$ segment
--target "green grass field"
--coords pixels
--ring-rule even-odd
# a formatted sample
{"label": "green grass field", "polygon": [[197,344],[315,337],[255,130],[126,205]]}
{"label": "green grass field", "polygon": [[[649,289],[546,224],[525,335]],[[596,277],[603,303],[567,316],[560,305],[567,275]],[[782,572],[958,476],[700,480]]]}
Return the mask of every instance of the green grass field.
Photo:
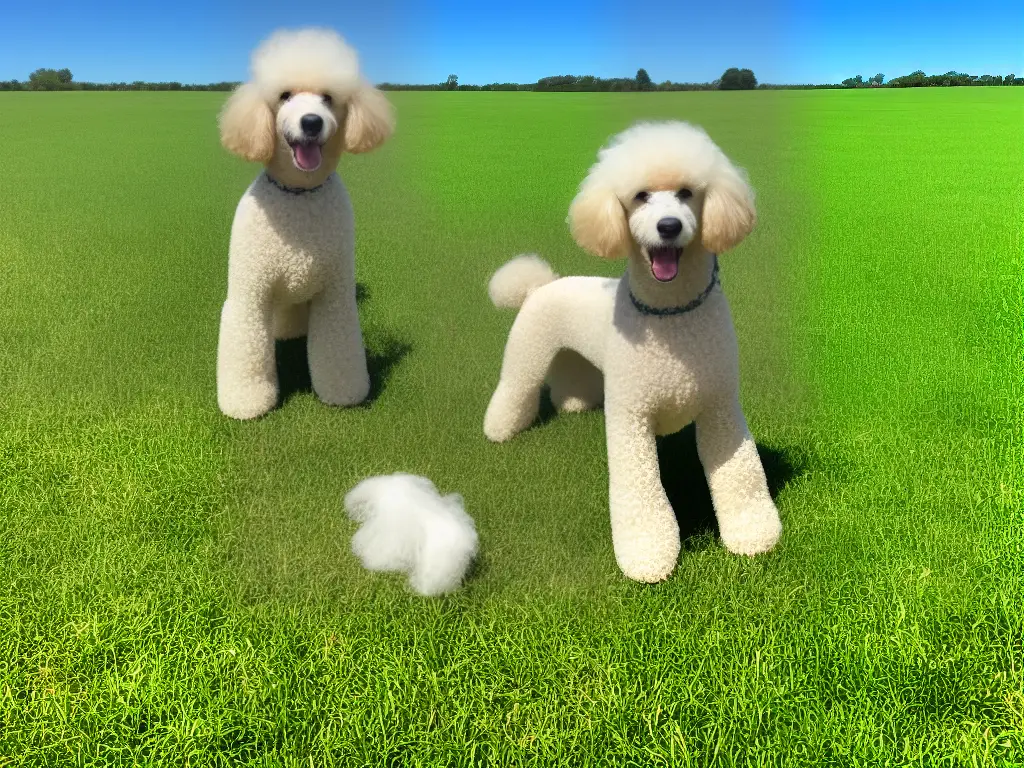
{"label": "green grass field", "polygon": [[[362,319],[378,396],[368,408],[330,409],[310,394],[297,347],[285,346],[285,405],[257,423],[233,423],[216,410],[215,357],[232,209],[256,170],[220,149],[214,120],[224,94],[0,94],[0,546],[0,766],[404,766],[1021,765],[1024,761],[1022,631],[1022,231],[1024,188],[1024,89],[968,88],[876,91],[631,94],[397,93],[399,134],[380,151],[341,163],[356,208]],[[687,540],[675,577],[653,588],[624,580],[611,552],[602,414],[554,418],[503,446],[486,442],[481,425],[513,316],[489,306],[487,276],[515,252],[540,251],[561,273],[618,274],[623,265],[598,262],[572,245],[564,220],[569,201],[603,140],[639,117],[680,117],[700,123],[751,176],[759,194],[760,229],[721,263],[741,345],[743,401],[785,524],[780,548],[753,561],[735,558],[718,545],[691,432],[662,441],[662,464]],[[466,590],[443,600],[411,596],[400,578],[365,574],[350,553],[342,495],[364,476],[401,470],[430,476],[443,492],[460,491],[481,532],[482,557]]]}

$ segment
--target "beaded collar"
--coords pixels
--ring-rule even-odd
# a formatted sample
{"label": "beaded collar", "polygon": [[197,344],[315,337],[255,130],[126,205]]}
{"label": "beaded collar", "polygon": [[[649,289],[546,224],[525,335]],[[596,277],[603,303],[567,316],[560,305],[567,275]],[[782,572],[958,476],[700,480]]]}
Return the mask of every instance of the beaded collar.
{"label": "beaded collar", "polygon": [[294,187],[282,184],[264,171],[264,176],[272,185],[285,192],[295,195],[300,195],[313,192],[321,188],[326,184],[326,180],[321,184],[311,188]]}
{"label": "beaded collar", "polygon": [[684,305],[672,307],[652,307],[642,302],[634,296],[630,289],[629,296],[635,308],[642,314],[658,316],[670,316],[683,314],[692,311],[703,304],[716,286],[720,285],[718,260],[715,254],[711,279],[707,287],[696,297]]}

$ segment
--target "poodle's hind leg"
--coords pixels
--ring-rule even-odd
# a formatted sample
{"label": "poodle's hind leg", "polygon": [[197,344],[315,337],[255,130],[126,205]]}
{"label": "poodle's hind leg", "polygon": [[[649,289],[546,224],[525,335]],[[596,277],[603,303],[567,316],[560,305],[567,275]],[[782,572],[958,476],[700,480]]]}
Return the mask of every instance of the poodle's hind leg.
{"label": "poodle's hind leg", "polygon": [[541,389],[552,361],[561,348],[562,342],[555,330],[558,326],[546,316],[544,305],[528,301],[523,307],[512,326],[505,349],[499,383],[489,403],[484,420],[484,434],[492,442],[503,442],[530,426],[538,415]]}
{"label": "poodle's hind leg", "polygon": [[363,402],[369,394],[370,385],[365,348],[363,342],[354,290],[344,291],[337,285],[331,285],[310,303],[307,350],[312,386],[320,400],[330,405],[349,406]]}
{"label": "poodle's hind leg", "polygon": [[706,410],[696,420],[697,449],[708,481],[723,543],[730,552],[751,556],[772,550],[781,535],[781,523],[778,511],[769,493],[762,463],[739,404],[736,400]]}
{"label": "poodle's hind leg", "polygon": [[274,338],[283,340],[299,338],[308,334],[309,302],[303,302],[298,304],[276,304],[274,310]]}
{"label": "poodle's hind leg", "polygon": [[249,419],[264,415],[277,404],[278,386],[274,348],[272,307],[269,302],[256,300],[247,301],[229,297],[222,308],[217,361],[217,387],[219,407],[225,415],[238,419]]}
{"label": "poodle's hind leg", "polygon": [[604,396],[604,380],[601,371],[580,354],[571,349],[563,349],[555,356],[547,376],[552,402],[557,410],[563,412],[580,412],[597,408],[602,404]]}

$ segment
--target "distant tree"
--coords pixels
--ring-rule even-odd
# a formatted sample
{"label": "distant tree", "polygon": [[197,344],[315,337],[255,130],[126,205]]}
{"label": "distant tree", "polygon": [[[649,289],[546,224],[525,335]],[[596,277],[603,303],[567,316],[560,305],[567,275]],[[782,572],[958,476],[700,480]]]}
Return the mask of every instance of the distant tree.
{"label": "distant tree", "polygon": [[718,82],[718,88],[722,90],[733,90],[754,89],[757,85],[757,80],[752,71],[748,69],[729,68],[722,75]]}
{"label": "distant tree", "polygon": [[882,85],[884,80],[884,76],[881,72],[869,79],[869,83],[873,83],[877,85]]}
{"label": "distant tree", "polygon": [[65,86],[60,79],[57,71],[53,69],[40,68],[32,72],[29,77],[29,88],[32,90],[59,90]]}
{"label": "distant tree", "polygon": [[57,71],[57,78],[62,84],[66,85],[71,84],[73,77],[71,70],[67,68],[64,68]]}
{"label": "distant tree", "polygon": [[1013,85],[1015,78],[1015,73],[1010,73],[1004,77],[1003,82],[1004,85]]}
{"label": "distant tree", "polygon": [[719,88],[722,90],[738,90],[740,86],[739,68],[728,68],[723,74],[719,81]]}
{"label": "distant tree", "polygon": [[941,79],[944,86],[961,86],[974,84],[978,77],[964,73],[960,73],[952,70],[934,78],[926,78],[926,83],[934,85],[937,79]]}
{"label": "distant tree", "polygon": [[724,72],[722,76],[718,81],[718,88],[722,90],[744,90],[755,89],[757,86],[757,80],[752,70],[748,69],[729,68]]}
{"label": "distant tree", "polygon": [[636,78],[637,88],[642,91],[652,90],[652,81],[649,75],[645,69],[642,68],[637,71]]}
{"label": "distant tree", "polygon": [[458,86],[458,76],[454,74],[450,74],[444,84],[445,89],[451,91],[457,90]]}
{"label": "distant tree", "polygon": [[913,87],[919,87],[924,85],[925,81],[925,74],[922,70],[918,70],[911,73],[908,77],[908,83]]}
{"label": "distant tree", "polygon": [[843,87],[852,88],[860,87],[864,85],[863,79],[861,75],[858,75],[854,77],[848,78],[842,82]]}

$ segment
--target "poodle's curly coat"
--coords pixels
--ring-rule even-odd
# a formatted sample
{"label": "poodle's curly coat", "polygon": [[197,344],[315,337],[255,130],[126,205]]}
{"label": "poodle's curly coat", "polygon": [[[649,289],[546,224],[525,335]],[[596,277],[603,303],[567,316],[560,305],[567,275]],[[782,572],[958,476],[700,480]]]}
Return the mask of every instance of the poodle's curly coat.
{"label": "poodle's curly coat", "polygon": [[231,232],[227,297],[222,310],[217,365],[218,404],[223,413],[238,420],[259,417],[274,407],[278,398],[274,339],[306,336],[309,366],[313,390],[324,403],[349,406],[365,400],[370,386],[356,303],[354,256],[354,217],[347,190],[335,171],[342,152],[366,152],[379,146],[393,133],[394,121],[390,102],[360,76],[357,55],[335,32],[320,29],[279,30],[255,50],[251,63],[252,80],[236,88],[219,117],[223,147],[246,160],[263,163],[265,170],[248,188],[237,206]]}
{"label": "poodle's curly coat", "polygon": [[723,542],[730,551],[751,556],[774,548],[782,530],[778,512],[769,494],[763,468],[740,405],[738,349],[728,304],[717,281],[717,255],[737,246],[752,230],[756,221],[753,192],[743,172],[733,165],[701,128],[680,122],[638,124],[614,138],[600,153],[570,207],[568,222],[574,238],[584,249],[604,258],[628,257],[628,269],[624,278],[558,277],[536,255],[520,256],[493,275],[488,291],[496,306],[521,307],[508,337],[499,381],[484,418],[484,432],[493,441],[506,441],[531,424],[537,415],[541,387],[547,379],[554,404],[562,411],[579,411],[605,404],[610,511],[615,556],[623,573],[634,580],[657,583],[674,571],[680,549],[679,527],[661,482],[655,436],[674,433],[695,420],[699,454],[707,476]]}

